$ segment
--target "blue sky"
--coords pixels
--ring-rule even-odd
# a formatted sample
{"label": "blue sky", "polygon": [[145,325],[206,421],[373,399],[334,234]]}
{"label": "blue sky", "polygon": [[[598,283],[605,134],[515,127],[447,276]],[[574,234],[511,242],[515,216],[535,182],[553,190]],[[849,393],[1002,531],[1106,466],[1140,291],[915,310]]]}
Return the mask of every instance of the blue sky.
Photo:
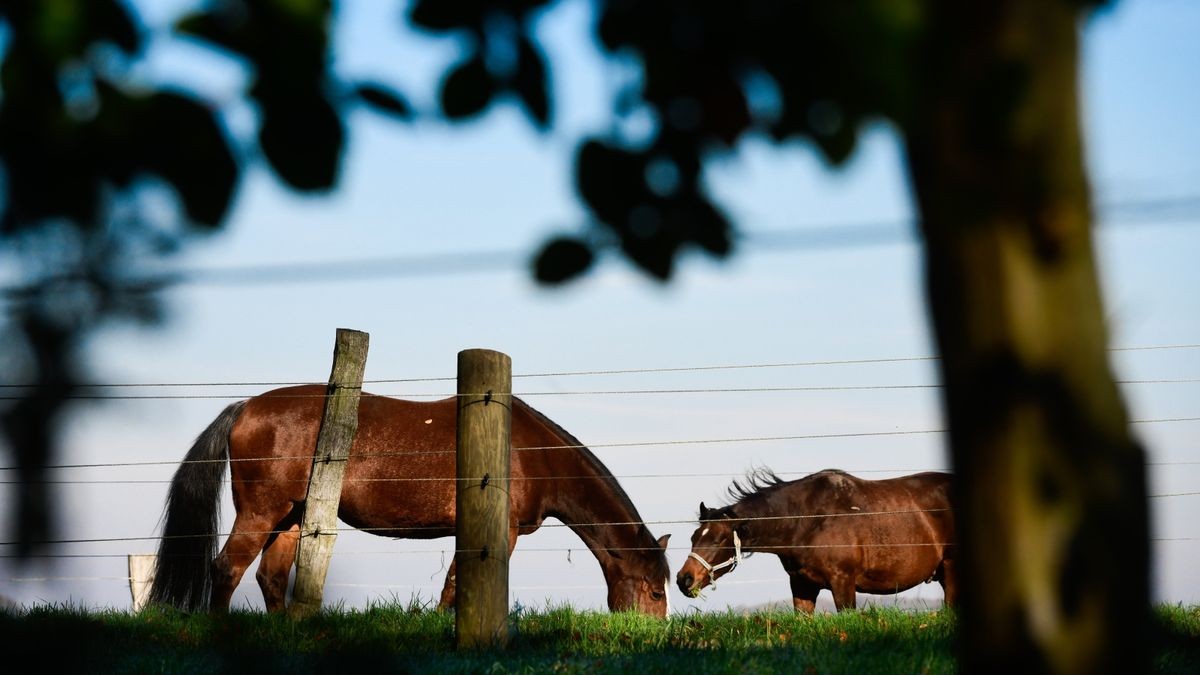
{"label": "blue sky", "polygon": [[[170,320],[162,329],[112,328],[92,342],[94,378],[114,382],[321,381],[327,378],[335,328],[352,327],[371,333],[367,379],[453,376],[457,351],[480,346],[507,352],[517,373],[779,363],[932,355],[922,290],[920,247],[906,237],[912,206],[896,136],[883,124],[866,129],[849,165],[831,172],[805,143],[776,147],[751,139],[705,174],[713,190],[746,232],[791,231],[855,223],[895,224],[895,238],[873,245],[781,250],[747,249],[726,263],[688,256],[671,285],[661,286],[614,258],[566,289],[539,289],[521,264],[441,275],[254,285],[192,284],[170,290]],[[298,197],[260,168],[251,168],[227,228],[188,247],[178,264],[202,269],[484,251],[530,253],[548,234],[579,227],[586,216],[574,197],[571,165],[577,137],[608,128],[607,102],[627,71],[599,60],[589,33],[589,4],[575,0],[545,17],[541,26],[554,67],[557,125],[549,135],[535,134],[515,106],[499,106],[478,122],[454,127],[431,119],[404,126],[363,112],[354,114],[341,188],[329,196]],[[1084,28],[1083,92],[1088,162],[1099,203],[1200,196],[1199,4],[1182,0],[1133,0],[1102,12]],[[531,396],[528,400],[587,444],[606,444],[941,428],[935,390]],[[671,569],[683,561],[697,503],[720,504],[730,479],[759,464],[790,474],[831,467],[872,472],[947,468],[940,434],[877,439],[839,439],[595,449],[609,468],[621,481],[655,534],[672,533]],[[1113,212],[1096,237],[1113,346],[1200,344],[1200,212]],[[68,428],[63,463],[176,461],[226,402],[208,398],[88,403]],[[454,44],[406,34],[392,3],[345,2],[336,60],[341,73],[393,81],[423,110],[432,110],[434,77],[456,56]],[[517,380],[516,391],[573,392],[618,389],[790,387],[935,383],[929,361]],[[436,597],[453,539],[400,543],[350,531],[339,536],[326,598],[357,607],[374,600]],[[153,551],[153,541],[74,545],[68,551],[114,557],[52,560],[38,569],[0,565],[0,593],[24,602],[68,602],[125,608],[129,602],[123,554]],[[525,605],[604,606],[603,578],[578,539],[562,528],[547,528],[520,541],[511,566],[513,599]],[[151,537],[155,534],[167,483],[93,484],[62,487],[65,538]],[[1199,464],[1196,422],[1138,425],[1153,465],[1151,493],[1200,492]],[[224,101],[234,98],[244,72],[200,49],[161,41],[145,76],[192,83]],[[687,600],[672,588],[672,607],[716,609],[787,599],[787,581],[774,556],[757,555],[704,600]],[[1156,595],[1162,600],[1200,603],[1199,541],[1156,542]],[[1200,378],[1200,349],[1114,352],[1114,366],[1122,379]],[[1125,385],[1134,418],[1196,417],[1200,412],[1200,384]],[[1200,538],[1200,495],[1154,499],[1155,538]],[[64,471],[62,479],[167,481],[174,466]],[[452,383],[378,385],[375,393],[399,395],[450,393]],[[149,25],[160,25],[186,3],[139,3]],[[235,596],[235,606],[263,606],[250,571]],[[262,387],[185,390],[177,393],[253,395]],[[230,127],[244,130],[251,112],[230,106]],[[936,584],[909,593],[938,599]]]}

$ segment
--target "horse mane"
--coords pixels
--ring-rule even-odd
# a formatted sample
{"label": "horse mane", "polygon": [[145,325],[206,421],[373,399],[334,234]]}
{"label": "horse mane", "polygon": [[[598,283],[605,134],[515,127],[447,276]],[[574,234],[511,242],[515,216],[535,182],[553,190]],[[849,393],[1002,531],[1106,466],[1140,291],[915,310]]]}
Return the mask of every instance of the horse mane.
{"label": "horse mane", "polygon": [[564,440],[598,471],[601,476],[627,508],[641,519],[632,501],[622,488],[608,469],[581,441],[547,416],[531,406],[523,400],[515,396],[512,398],[525,408],[540,422],[549,428]]}
{"label": "horse mane", "polygon": [[[536,419],[562,438],[587,462],[599,473],[601,478],[608,484],[614,494],[641,525],[639,533],[651,540],[657,548],[657,542],[647,526],[642,522],[642,518],[631,499],[605,465],[590,450],[587,446],[560,425],[541,412],[520,398],[513,396],[513,400],[517,402],[533,415]],[[662,563],[664,576],[670,575],[665,556],[653,556]]]}
{"label": "horse mane", "polygon": [[734,479],[726,492],[734,502],[728,506],[734,506],[765,491],[775,488],[787,482],[779,477],[771,470],[765,466],[749,470],[742,479]]}
{"label": "horse mane", "polygon": [[781,478],[768,468],[760,467],[749,470],[743,478],[733,480],[727,492],[733,502],[719,508],[730,509],[743,504],[747,501],[773,491],[785,485],[797,482],[811,480],[817,477],[835,474],[849,476],[846,472],[836,469],[827,469],[810,474],[796,481],[788,481]]}

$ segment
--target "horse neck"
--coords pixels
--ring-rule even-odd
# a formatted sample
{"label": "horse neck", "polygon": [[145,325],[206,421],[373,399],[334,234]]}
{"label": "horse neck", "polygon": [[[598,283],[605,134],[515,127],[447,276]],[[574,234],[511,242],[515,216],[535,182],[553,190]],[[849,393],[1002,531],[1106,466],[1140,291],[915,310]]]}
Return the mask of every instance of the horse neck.
{"label": "horse neck", "polygon": [[583,540],[600,564],[606,576],[613,570],[631,561],[649,559],[658,548],[657,542],[645,527],[632,501],[604,465],[574,437],[540,413],[526,406],[558,441],[573,448],[569,451],[549,450],[545,456],[547,476],[582,477],[577,479],[557,481],[556,489],[550,490],[544,503],[544,515],[557,518]]}
{"label": "horse neck", "polygon": [[743,550],[750,552],[778,552],[777,546],[784,545],[794,542],[799,530],[804,528],[806,520],[802,518],[780,518],[780,516],[799,516],[805,513],[803,500],[790,499],[790,495],[775,490],[770,493],[761,493],[741,501],[734,507],[737,519],[747,519],[750,527],[744,528],[748,535],[740,540]]}
{"label": "horse neck", "polygon": [[[588,490],[575,489],[567,482],[563,489],[557,490],[547,512],[562,522],[585,542],[607,574],[610,566],[619,566],[624,561],[639,559],[650,555],[649,549],[657,548],[657,543],[644,527],[640,516],[627,497],[611,476],[597,475],[594,480],[588,480]],[[599,485],[605,488],[600,490],[594,488]]]}

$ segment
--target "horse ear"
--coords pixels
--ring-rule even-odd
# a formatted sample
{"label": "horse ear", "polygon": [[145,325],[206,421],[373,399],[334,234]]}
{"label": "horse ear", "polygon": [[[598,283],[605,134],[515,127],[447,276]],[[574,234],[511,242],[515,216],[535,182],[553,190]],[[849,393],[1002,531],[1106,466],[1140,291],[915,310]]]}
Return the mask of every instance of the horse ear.
{"label": "horse ear", "polygon": [[657,543],[661,548],[666,549],[668,541],[671,535],[669,533],[658,538]]}
{"label": "horse ear", "polygon": [[700,520],[706,520],[707,518],[708,510],[703,502],[700,502],[699,509],[699,516]]}

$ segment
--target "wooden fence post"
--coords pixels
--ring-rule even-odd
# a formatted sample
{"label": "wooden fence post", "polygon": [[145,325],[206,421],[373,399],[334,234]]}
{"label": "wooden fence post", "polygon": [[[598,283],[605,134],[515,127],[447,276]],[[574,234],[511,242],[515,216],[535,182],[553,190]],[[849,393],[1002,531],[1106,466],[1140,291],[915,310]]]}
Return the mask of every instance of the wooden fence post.
{"label": "wooden fence post", "polygon": [[508,642],[509,558],[509,493],[511,426],[511,360],[506,354],[484,349],[462,350],[458,356],[456,523],[456,635],[458,648],[501,647]]}
{"label": "wooden fence post", "polygon": [[296,556],[296,576],[289,614],[299,617],[310,615],[320,609],[326,575],[336,536],[336,525],[344,472],[358,425],[358,409],[368,345],[368,333],[339,328],[336,336],[333,365],[327,390],[324,412],[318,437],[300,531],[301,535]]}

